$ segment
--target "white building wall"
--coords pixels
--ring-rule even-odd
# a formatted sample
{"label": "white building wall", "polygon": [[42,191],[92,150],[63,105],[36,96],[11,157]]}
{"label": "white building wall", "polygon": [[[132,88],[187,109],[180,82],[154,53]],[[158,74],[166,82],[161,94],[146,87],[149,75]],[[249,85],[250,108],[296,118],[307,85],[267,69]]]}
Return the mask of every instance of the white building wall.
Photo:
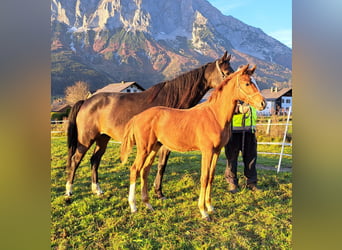
{"label": "white building wall", "polygon": [[286,109],[284,110],[288,110],[291,105],[292,107],[292,97],[284,96],[283,96],[281,100],[281,108]]}
{"label": "white building wall", "polygon": [[273,113],[271,112],[274,112],[275,106],[274,108],[275,104],[274,101],[266,101],[267,104],[265,109],[261,111],[257,111],[258,116],[259,115],[265,116],[269,116]]}

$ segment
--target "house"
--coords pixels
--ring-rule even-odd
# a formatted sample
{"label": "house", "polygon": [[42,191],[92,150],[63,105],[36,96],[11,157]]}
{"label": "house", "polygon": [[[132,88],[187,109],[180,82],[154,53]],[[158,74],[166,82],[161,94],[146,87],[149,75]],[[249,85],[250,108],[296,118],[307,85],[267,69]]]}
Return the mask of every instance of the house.
{"label": "house", "polygon": [[284,114],[288,111],[290,106],[292,106],[292,88],[283,88],[281,89],[276,87],[272,87],[269,89],[265,89],[261,91],[262,95],[265,97],[267,104],[266,108],[262,111],[258,111],[258,115],[263,115],[268,116],[274,114]]}
{"label": "house", "polygon": [[123,81],[120,83],[115,83],[109,84],[93,93],[93,95],[103,92],[118,92],[127,93],[140,92],[145,90],[144,88],[135,82],[127,82]]}
{"label": "house", "polygon": [[68,104],[62,103],[58,104],[60,103],[53,103],[51,106],[51,112],[55,112],[64,113],[68,112],[71,108],[72,107]]}
{"label": "house", "polygon": [[53,121],[54,120],[61,120],[67,117],[71,108],[71,106],[65,103],[61,100],[55,100],[51,105],[51,115],[50,119]]}

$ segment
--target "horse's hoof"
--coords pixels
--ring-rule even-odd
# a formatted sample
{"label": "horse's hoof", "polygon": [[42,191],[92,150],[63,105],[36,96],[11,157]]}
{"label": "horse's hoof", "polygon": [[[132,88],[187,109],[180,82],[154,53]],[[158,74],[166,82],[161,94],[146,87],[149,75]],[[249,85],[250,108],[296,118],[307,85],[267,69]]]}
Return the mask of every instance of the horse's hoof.
{"label": "horse's hoof", "polygon": [[208,214],[209,213],[213,213],[215,211],[213,205],[212,207],[211,205],[207,207]]}
{"label": "horse's hoof", "polygon": [[137,209],[135,205],[133,205],[130,207],[131,211],[132,214],[137,212]]}
{"label": "horse's hoof", "polygon": [[157,192],[156,193],[157,198],[162,200],[167,198],[161,193]]}
{"label": "horse's hoof", "polygon": [[72,201],[71,196],[65,196],[65,203],[67,204],[71,204]]}
{"label": "horse's hoof", "polygon": [[211,220],[209,216],[205,217],[203,217],[204,220],[208,222],[212,221]]}
{"label": "horse's hoof", "polygon": [[92,183],[91,188],[93,193],[97,195],[98,196],[100,196],[104,193],[101,189],[99,185],[99,183]]}
{"label": "horse's hoof", "polygon": [[151,211],[155,211],[154,210],[151,204],[147,203],[145,204],[147,208],[148,209]]}

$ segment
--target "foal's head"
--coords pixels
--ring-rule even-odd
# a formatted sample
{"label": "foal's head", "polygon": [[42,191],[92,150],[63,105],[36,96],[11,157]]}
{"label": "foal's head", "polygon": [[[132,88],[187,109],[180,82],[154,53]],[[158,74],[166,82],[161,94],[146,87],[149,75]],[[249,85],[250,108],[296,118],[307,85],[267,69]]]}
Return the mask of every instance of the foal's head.
{"label": "foal's head", "polygon": [[236,99],[239,100],[243,101],[251,105],[260,111],[261,110],[265,109],[266,105],[266,102],[253,78],[251,76],[254,72],[256,68],[256,64],[253,68],[249,69],[249,64],[247,64],[239,69],[232,77],[229,84],[235,84],[235,90],[234,94]]}

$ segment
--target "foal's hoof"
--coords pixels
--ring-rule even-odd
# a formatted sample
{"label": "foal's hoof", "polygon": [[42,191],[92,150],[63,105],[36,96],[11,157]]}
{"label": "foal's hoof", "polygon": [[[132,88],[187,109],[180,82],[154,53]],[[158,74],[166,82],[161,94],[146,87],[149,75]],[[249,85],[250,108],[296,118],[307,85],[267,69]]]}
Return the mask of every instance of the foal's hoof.
{"label": "foal's hoof", "polygon": [[137,212],[137,207],[134,205],[130,205],[130,209],[132,214],[133,214]]}
{"label": "foal's hoof", "polygon": [[208,215],[207,217],[203,217],[202,219],[208,222],[212,221],[211,220],[211,219]]}
{"label": "foal's hoof", "polygon": [[103,196],[104,192],[94,192],[92,193],[98,196]]}
{"label": "foal's hoof", "polygon": [[209,205],[207,208],[208,213],[214,213],[214,211],[215,211],[213,206]]}

